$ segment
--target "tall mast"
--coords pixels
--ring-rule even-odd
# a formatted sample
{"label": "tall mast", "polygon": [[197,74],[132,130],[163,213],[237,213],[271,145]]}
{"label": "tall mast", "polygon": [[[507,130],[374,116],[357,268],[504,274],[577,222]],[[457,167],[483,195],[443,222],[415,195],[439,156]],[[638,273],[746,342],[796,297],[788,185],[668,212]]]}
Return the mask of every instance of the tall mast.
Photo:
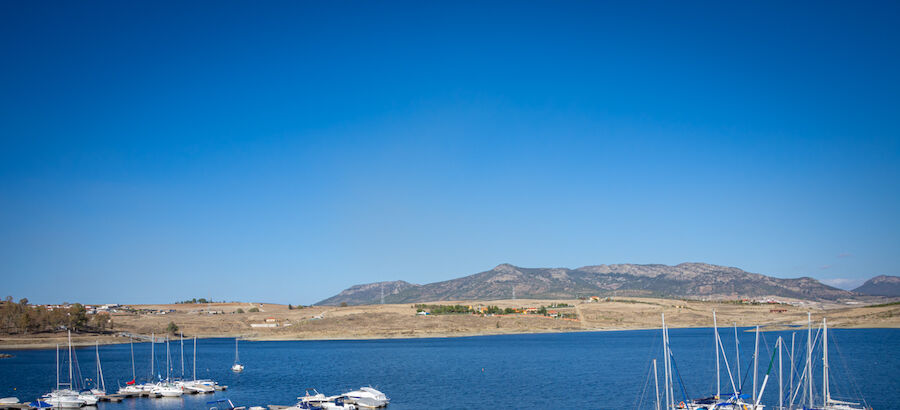
{"label": "tall mast", "polygon": [[811,317],[811,312],[808,312],[808,327],[807,350],[807,373],[808,395],[808,405],[811,409],[813,405],[813,401],[812,394],[813,396],[812,375],[812,360]]}
{"label": "tall mast", "polygon": [[714,348],[716,355],[716,384],[717,388],[716,393],[716,399],[718,400],[720,396],[720,364],[718,344],[718,335],[716,315],[715,310],[713,310],[714,330]]}
{"label": "tall mast", "polygon": [[828,373],[829,369],[827,343],[827,325],[826,320],[823,316],[823,408],[828,406],[828,402],[829,396]]}
{"label": "tall mast", "polygon": [[106,388],[105,387],[105,381],[103,376],[102,367],[99,354],[99,341],[96,341],[95,344],[96,349],[97,371],[97,380],[95,381],[95,385],[105,392]]}
{"label": "tall mast", "polygon": [[166,335],[166,370],[167,374],[166,381],[168,382],[170,378],[170,371],[169,373],[170,367],[170,359],[169,342],[168,335]]}
{"label": "tall mast", "polygon": [[656,410],[661,410],[660,407],[659,385],[658,380],[657,365],[657,361],[658,360],[654,359],[652,360],[653,366],[655,389],[656,395],[655,393],[656,403]]}
{"label": "tall mast", "polygon": [[133,383],[136,380],[135,371],[134,350],[133,349],[133,338],[130,337],[131,358],[132,364],[132,373],[133,377],[132,379]]}
{"label": "tall mast", "polygon": [[181,377],[183,381],[185,373],[184,368],[184,345],[183,341],[184,341],[183,337],[183,333],[182,331],[180,340],[181,348]]}
{"label": "tall mast", "polygon": [[59,363],[59,344],[57,344],[56,347],[56,390],[59,390],[60,383],[59,382],[60,378]]}
{"label": "tall mast", "polygon": [[196,375],[196,355],[197,339],[195,335],[194,339],[193,350],[193,359],[192,364],[193,362],[193,380],[195,381],[197,380]]}
{"label": "tall mast", "polygon": [[665,330],[666,340],[666,354],[669,360],[669,386],[670,392],[672,399],[672,406],[674,407],[675,396],[674,389],[675,385],[674,380],[674,374],[673,365],[670,346],[669,339],[668,329],[666,326]]}
{"label": "tall mast", "polygon": [[740,351],[739,342],[737,329],[736,322],[733,322],[734,328],[735,341],[736,355],[736,363],[737,379],[739,382],[738,389],[739,387],[739,392],[744,389],[742,385],[743,381],[741,377],[741,372]]}
{"label": "tall mast", "polygon": [[154,361],[155,355],[155,333],[151,333],[151,368],[150,370],[151,374],[150,376],[151,382],[153,381],[155,376],[153,373],[155,373]]}
{"label": "tall mast", "polygon": [[758,364],[759,342],[759,325],[756,326],[755,337],[754,353],[753,372],[753,392],[752,397],[754,402],[756,402],[757,394],[757,384]]}
{"label": "tall mast", "polygon": [[794,361],[794,349],[796,332],[792,332],[792,338],[790,354],[790,359],[791,365],[789,368],[790,372],[790,376],[789,383],[791,395],[795,394],[794,393],[794,365],[793,367]]}
{"label": "tall mast", "polygon": [[238,339],[236,336],[235,341],[235,361],[236,365],[239,361],[238,346]]}
{"label": "tall mast", "polygon": [[72,382],[73,378],[72,363],[72,351],[71,336],[71,332],[69,329],[68,334],[68,344],[69,366],[69,388],[73,390],[73,386]]}
{"label": "tall mast", "polygon": [[669,382],[669,372],[668,359],[669,361],[668,353],[667,340],[665,328],[665,318],[663,312],[662,317],[663,348],[664,354],[664,387],[666,399],[665,408],[667,410],[670,408],[671,399],[670,395]]}
{"label": "tall mast", "polygon": [[779,395],[779,410],[783,409],[783,397],[782,364],[783,337],[779,336],[776,343],[778,351],[778,355],[779,363],[778,361]]}

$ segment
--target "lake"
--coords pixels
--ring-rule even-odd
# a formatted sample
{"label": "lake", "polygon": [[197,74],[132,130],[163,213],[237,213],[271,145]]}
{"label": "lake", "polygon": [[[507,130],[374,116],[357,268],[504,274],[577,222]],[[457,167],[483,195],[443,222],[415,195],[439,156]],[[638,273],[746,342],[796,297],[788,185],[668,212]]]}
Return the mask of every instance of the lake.
{"label": "lake", "polygon": [[[198,341],[197,377],[214,379],[229,387],[227,391],[175,399],[127,399],[121,403],[100,403],[97,409],[207,409],[206,400],[228,397],[238,405],[294,404],[307,387],[328,394],[336,394],[371,384],[392,398],[390,409],[466,409],[497,408],[536,409],[557,408],[620,409],[653,407],[653,381],[647,378],[652,358],[657,358],[662,381],[661,339],[659,330],[627,331],[542,334],[392,340],[240,342],[240,356],[247,369],[238,375],[229,371],[234,359],[234,339],[206,339]],[[857,389],[875,409],[898,408],[892,393],[900,390],[900,329],[829,329],[829,353],[833,397],[857,396]],[[715,393],[715,364],[712,329],[670,329],[670,342],[680,378],[689,397],[698,397]],[[30,401],[55,387],[54,350],[9,351],[16,357],[0,360],[0,396],[15,396]],[[100,355],[109,392],[132,378],[129,344],[100,346]],[[765,332],[761,334],[759,373],[761,385],[777,336],[785,336],[789,345],[791,332]],[[134,344],[138,381],[146,380],[150,372],[150,343]],[[752,360],[754,333],[740,331],[742,375],[747,375]],[[96,371],[93,348],[75,349],[83,377],[92,378]],[[777,361],[764,395],[763,405],[778,406]],[[734,334],[732,328],[719,330],[734,373]],[[176,339],[170,345],[174,374],[181,376],[180,345]],[[165,344],[156,344],[157,372],[165,375]],[[798,360],[805,345],[806,329],[796,329],[796,348]],[[186,373],[190,377],[192,340],[185,340]],[[821,391],[821,354],[816,350],[816,390]],[[730,391],[730,382],[722,364],[722,393]],[[747,376],[745,383],[748,392],[753,380]],[[784,371],[786,379],[789,367],[785,356]],[[682,397],[680,383],[675,396]],[[68,368],[63,366],[64,379]]]}

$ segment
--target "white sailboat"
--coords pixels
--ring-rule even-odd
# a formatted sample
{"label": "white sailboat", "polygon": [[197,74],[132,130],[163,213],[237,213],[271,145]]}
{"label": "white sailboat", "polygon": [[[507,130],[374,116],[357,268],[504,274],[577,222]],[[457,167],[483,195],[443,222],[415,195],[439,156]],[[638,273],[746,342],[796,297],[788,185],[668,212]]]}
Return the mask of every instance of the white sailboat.
{"label": "white sailboat", "polygon": [[823,410],[864,410],[869,409],[862,403],[836,400],[831,397],[829,374],[828,341],[828,331],[826,319],[824,317],[822,322],[823,336],[822,346],[823,350],[823,400]]}
{"label": "white sailboat", "polygon": [[179,386],[172,382],[170,371],[171,369],[169,345],[168,337],[166,337],[166,379],[162,382],[157,384],[156,387],[151,390],[151,393],[164,397],[181,397],[183,394],[183,389]]}
{"label": "white sailboat", "polygon": [[[196,377],[196,364],[197,340],[195,335],[194,339],[193,350],[193,362],[192,380],[180,381],[181,386],[186,392],[203,394],[214,393],[216,383],[211,380],[198,380]],[[180,382],[176,382],[177,385]]]}
{"label": "white sailboat", "polygon": [[241,372],[245,369],[243,365],[239,363],[238,342],[238,338],[235,338],[235,361],[233,366],[232,366],[231,370],[235,372]]}
{"label": "white sailboat", "polygon": [[[69,330],[68,335],[68,349],[69,361],[68,368],[69,372],[68,383],[61,383],[59,371],[59,345],[57,345],[56,354],[56,389],[51,392],[44,395],[42,400],[54,407],[61,408],[78,408],[86,405],[86,401],[80,398],[78,392],[73,389],[72,347],[71,344],[71,333]],[[65,386],[68,388],[61,388]]]}

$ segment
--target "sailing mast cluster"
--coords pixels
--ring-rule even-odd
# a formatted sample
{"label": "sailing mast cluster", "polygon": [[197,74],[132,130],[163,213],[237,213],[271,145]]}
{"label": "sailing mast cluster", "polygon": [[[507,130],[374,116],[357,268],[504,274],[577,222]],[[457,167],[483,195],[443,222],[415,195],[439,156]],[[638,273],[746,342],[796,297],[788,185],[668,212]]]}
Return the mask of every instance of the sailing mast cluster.
{"label": "sailing mast cluster", "polygon": [[[165,337],[166,351],[166,378],[156,372],[155,355],[156,336],[152,333],[151,338],[150,373],[145,383],[137,384],[133,339],[130,344],[132,367],[132,380],[127,382],[125,386],[119,388],[117,393],[118,397],[128,397],[136,395],[152,397],[179,397],[186,393],[212,393],[218,388],[218,382],[206,379],[202,380],[196,378],[196,365],[197,339],[194,337],[193,356],[194,354],[192,379],[185,378],[184,355],[184,338],[181,334],[181,377],[175,377],[171,357],[169,337]],[[98,401],[112,397],[107,394],[99,352],[99,343],[95,344],[97,374],[91,389],[83,385],[80,370],[73,349],[70,332],[68,332],[68,372],[67,381],[61,381],[60,368],[60,350],[58,344],[56,354],[56,388],[31,404],[33,407],[74,408],[96,405]]]}
{"label": "sailing mast cluster", "polygon": [[[716,391],[714,395],[702,398],[690,398],[680,376],[670,344],[668,328],[665,321],[665,314],[662,314],[663,365],[663,394],[659,392],[657,360],[653,359],[652,364],[656,395],[656,410],[763,410],[762,398],[770,380],[773,370],[777,370],[778,386],[778,403],[770,406],[779,410],[812,409],[833,410],[864,410],[869,408],[858,402],[836,400],[831,397],[828,350],[828,332],[827,321],[823,318],[821,328],[813,335],[811,314],[808,314],[807,336],[805,358],[795,355],[795,339],[796,333],[792,334],[789,349],[783,337],[777,337],[774,350],[769,358],[768,365],[760,384],[757,379],[759,372],[759,325],[755,330],[754,353],[752,359],[752,386],[745,386],[747,375],[741,376],[740,346],[736,324],[734,325],[735,345],[734,372],[727,358],[725,346],[720,336],[715,312],[713,312],[713,334],[714,338]],[[816,395],[814,372],[814,365],[818,358],[812,353],[820,343],[822,352],[821,385],[820,395]],[[727,375],[726,392],[722,395],[722,364]],[[788,358],[787,366],[789,375],[785,379],[783,358]]]}

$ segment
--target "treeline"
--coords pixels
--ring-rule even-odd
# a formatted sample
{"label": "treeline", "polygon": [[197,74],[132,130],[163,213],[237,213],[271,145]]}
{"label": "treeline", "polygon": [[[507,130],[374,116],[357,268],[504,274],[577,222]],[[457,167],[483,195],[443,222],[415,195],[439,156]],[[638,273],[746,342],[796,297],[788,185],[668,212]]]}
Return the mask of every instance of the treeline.
{"label": "treeline", "polygon": [[418,304],[414,307],[419,311],[427,311],[431,314],[463,314],[472,313],[472,310],[468,306],[460,305],[436,305]]}
{"label": "treeline", "polygon": [[196,304],[217,303],[225,303],[224,301],[218,302],[212,300],[208,300],[204,298],[191,298],[193,299],[182,301],[176,301],[175,304]]}
{"label": "treeline", "polygon": [[518,312],[513,308],[507,308],[503,309],[496,306],[489,306],[482,308],[473,309],[468,306],[460,305],[438,305],[418,304],[414,306],[418,312],[426,311],[430,314],[436,315],[445,314],[466,314],[470,313],[477,314],[490,314],[494,315],[499,314],[513,314]]}
{"label": "treeline", "polygon": [[50,310],[41,306],[32,306],[28,304],[28,298],[23,298],[16,304],[12,297],[8,296],[4,301],[0,302],[0,333],[7,334],[22,334],[48,332],[69,329],[75,331],[98,331],[102,332],[114,328],[109,313],[100,313],[88,316],[84,306],[78,303]]}

